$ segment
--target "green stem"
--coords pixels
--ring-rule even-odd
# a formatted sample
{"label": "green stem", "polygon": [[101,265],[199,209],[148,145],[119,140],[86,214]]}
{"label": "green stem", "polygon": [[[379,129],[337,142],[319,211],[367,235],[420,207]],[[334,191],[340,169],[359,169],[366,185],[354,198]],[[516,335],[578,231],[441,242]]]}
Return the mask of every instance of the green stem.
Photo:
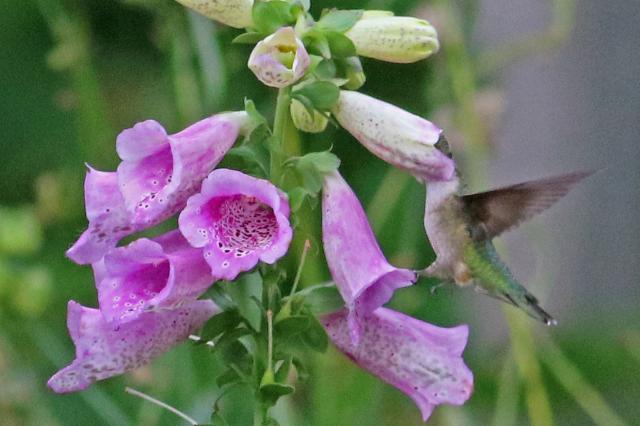
{"label": "green stem", "polygon": [[282,172],[281,167],[284,160],[284,143],[285,133],[290,116],[289,109],[291,100],[289,87],[285,87],[280,89],[278,93],[274,120],[271,153],[271,159],[270,170],[271,180],[274,184],[279,185],[282,177]]}

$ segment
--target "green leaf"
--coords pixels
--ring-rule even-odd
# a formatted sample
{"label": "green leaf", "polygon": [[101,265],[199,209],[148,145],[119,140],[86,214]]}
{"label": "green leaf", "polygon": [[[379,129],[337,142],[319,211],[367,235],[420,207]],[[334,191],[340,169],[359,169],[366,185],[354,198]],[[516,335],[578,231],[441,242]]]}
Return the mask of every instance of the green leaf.
{"label": "green leaf", "polygon": [[244,274],[236,281],[226,285],[227,291],[232,300],[235,302],[239,313],[255,331],[260,331],[262,316],[260,309],[251,298],[256,296],[260,301],[262,294],[262,278],[258,272]]}
{"label": "green leaf", "polygon": [[283,382],[287,379],[292,363],[292,355],[291,357],[290,355],[285,358],[282,363],[278,369],[275,374],[275,380],[278,382]]}
{"label": "green leaf", "polygon": [[304,104],[304,100],[298,99],[301,97],[306,98],[312,103],[314,108],[321,111],[326,111],[331,109],[338,101],[340,93],[340,89],[333,83],[326,81],[316,81],[303,86],[292,93],[292,96]]}
{"label": "green leaf", "polygon": [[268,401],[275,401],[282,396],[284,396],[293,393],[295,389],[293,386],[285,384],[277,383],[269,383],[264,385],[260,386],[260,392],[264,399]]}
{"label": "green leaf", "polygon": [[363,11],[361,10],[332,10],[322,16],[317,25],[324,29],[340,32],[344,32],[350,29],[361,18]]}
{"label": "green leaf", "polygon": [[291,7],[288,2],[277,0],[271,1],[259,1],[254,4],[252,11],[253,22],[256,29],[263,34],[270,34],[276,31],[279,28],[294,23],[295,19],[291,12]]}
{"label": "green leaf", "polygon": [[310,153],[298,158],[290,160],[289,164],[293,164],[296,170],[302,178],[304,188],[312,197],[321,190],[324,177],[324,175],[332,172],[338,168],[340,164],[338,157],[328,151]]}
{"label": "green leaf", "polygon": [[324,328],[317,319],[312,315],[309,316],[310,322],[310,326],[305,332],[302,336],[304,343],[308,345],[312,349],[319,352],[325,352],[328,346],[328,337]]}
{"label": "green leaf", "polygon": [[325,36],[329,44],[332,55],[332,57],[343,58],[354,56],[356,55],[356,48],[354,44],[351,39],[342,33],[334,31],[326,31]]}
{"label": "green leaf", "polygon": [[323,32],[312,28],[303,38],[304,43],[307,49],[310,54],[316,54],[328,59],[331,58],[331,52],[330,48],[329,43]]}
{"label": "green leaf", "polygon": [[233,39],[232,42],[234,44],[255,44],[264,38],[264,34],[257,32],[247,32],[242,34],[241,34]]}
{"label": "green leaf", "polygon": [[310,324],[310,320],[308,316],[298,315],[294,315],[286,318],[276,323],[274,327],[274,330],[278,338],[286,339],[294,335],[302,333],[309,328]]}
{"label": "green leaf", "polygon": [[240,327],[224,333],[218,340],[213,348],[212,347],[213,352],[224,352],[226,349],[240,338],[248,335],[252,334],[252,331],[245,327]]}
{"label": "green leaf", "polygon": [[261,426],[280,426],[280,425],[275,419],[271,417],[268,417],[264,419]]}
{"label": "green leaf", "polygon": [[244,102],[245,106],[245,110],[249,116],[252,121],[256,124],[256,127],[263,124],[268,126],[268,121],[257,109],[254,102],[251,99],[245,98]]}
{"label": "green leaf", "polygon": [[287,192],[289,197],[289,201],[290,207],[292,212],[297,212],[302,206],[305,200],[309,195],[308,191],[302,187],[295,187]]}
{"label": "green leaf", "polygon": [[203,344],[208,341],[213,340],[221,334],[225,332],[230,331],[236,328],[240,322],[241,318],[236,310],[232,309],[233,310],[228,310],[214,316],[208,321],[203,328],[201,335],[201,339],[197,344]]}
{"label": "green leaf", "polygon": [[315,73],[316,77],[322,80],[329,80],[335,77],[337,70],[336,65],[334,61],[330,59],[324,59],[319,63],[315,69]]}
{"label": "green leaf", "polygon": [[322,284],[306,288],[301,291],[296,293],[296,297],[304,297],[304,300],[310,311],[315,314],[320,314],[334,312],[343,307],[345,302],[333,282],[325,284]]}
{"label": "green leaf", "polygon": [[[242,161],[243,169],[256,176],[264,178],[268,176],[269,169],[270,155],[269,151],[266,145],[270,135],[270,130],[266,124],[261,124],[252,131],[248,138],[244,143],[229,150],[225,159],[225,163],[232,163],[234,159]],[[232,167],[236,169],[241,167]]]}

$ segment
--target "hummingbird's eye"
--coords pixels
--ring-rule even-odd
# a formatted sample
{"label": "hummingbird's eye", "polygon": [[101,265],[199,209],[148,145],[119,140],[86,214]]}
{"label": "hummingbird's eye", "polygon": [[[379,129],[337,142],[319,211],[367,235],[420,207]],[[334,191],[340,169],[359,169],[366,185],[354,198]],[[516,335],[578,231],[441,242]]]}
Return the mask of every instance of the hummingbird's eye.
{"label": "hummingbird's eye", "polygon": [[436,142],[435,147],[449,158],[452,159],[452,155],[449,144],[444,134],[441,134],[439,140]]}

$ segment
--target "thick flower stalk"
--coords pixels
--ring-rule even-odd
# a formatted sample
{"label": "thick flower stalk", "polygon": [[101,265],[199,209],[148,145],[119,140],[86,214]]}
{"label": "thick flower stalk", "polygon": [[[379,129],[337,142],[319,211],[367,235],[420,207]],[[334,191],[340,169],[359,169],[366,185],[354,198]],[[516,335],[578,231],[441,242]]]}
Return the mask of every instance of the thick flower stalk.
{"label": "thick flower stalk", "polygon": [[114,328],[125,322],[133,321],[145,312],[153,310],[174,308],[186,300],[194,300],[204,292],[213,282],[208,264],[204,261],[201,250],[191,247],[177,229],[152,240],[144,238],[138,239],[127,246],[113,249],[100,261],[93,265],[100,309],[107,322],[112,323]]}
{"label": "thick flower stalk", "polygon": [[360,19],[346,34],[353,42],[359,55],[395,63],[411,63],[424,59],[439,50],[437,31],[428,21],[412,17],[395,17],[392,12],[376,11],[365,11]]}
{"label": "thick flower stalk", "polygon": [[107,323],[99,310],[85,307],[74,301],[69,301],[67,323],[70,334],[76,348],[76,357],[72,363],[55,374],[46,384],[57,393],[65,393],[83,390],[96,381],[122,374],[146,364],[186,338],[220,310],[211,300],[193,301],[173,310],[166,310],[145,313],[133,321],[114,329],[112,324]]}
{"label": "thick flower stalk", "polygon": [[239,28],[251,27],[252,23],[252,14],[253,0],[176,0],[181,4],[211,19],[232,27]]}
{"label": "thick flower stalk", "polygon": [[324,251],[331,274],[346,304],[351,341],[356,345],[362,335],[363,317],[389,301],[396,289],[410,285],[416,281],[416,274],[406,269],[397,268],[388,263],[377,242],[363,209],[356,196],[337,171],[325,177],[323,189],[322,208],[322,227]]}
{"label": "thick flower stalk", "polygon": [[242,111],[215,115],[200,121],[173,135],[168,135],[160,124],[152,120],[144,121],[120,133],[117,139],[117,152],[122,160],[116,173],[100,172],[90,169],[85,180],[85,203],[89,227],[66,254],[79,264],[93,263],[97,261],[122,238],[132,233],[161,223],[184,207],[187,198],[200,189],[201,182],[229,150],[248,121],[247,114]]}
{"label": "thick flower stalk", "polygon": [[351,133],[362,145],[375,155],[396,167],[406,170],[421,180],[434,181],[449,180],[455,175],[455,162],[435,147],[442,131],[432,123],[420,117],[388,103],[354,91],[341,91],[339,100],[332,112],[341,126]]}
{"label": "thick flower stalk", "polygon": [[423,420],[427,421],[435,407],[440,404],[462,405],[471,395],[473,388],[473,375],[464,362],[461,355],[467,343],[468,329],[465,325],[452,328],[441,328],[386,308],[379,309],[362,317],[363,329],[359,345],[352,345],[347,311],[343,310],[325,316],[322,322],[330,338],[335,345],[359,366],[400,390],[412,398],[421,411]]}
{"label": "thick flower stalk", "polygon": [[250,55],[248,66],[260,81],[269,87],[280,88],[289,86],[301,79],[309,66],[310,58],[303,43],[297,36],[293,28],[289,27],[283,27],[257,44]]}
{"label": "thick flower stalk", "polygon": [[179,229],[193,247],[202,248],[204,257],[211,269],[211,273],[216,279],[234,280],[240,272],[250,270],[260,261],[272,264],[286,253],[292,238],[292,230],[288,219],[290,211],[287,196],[268,181],[252,177],[238,171],[225,169],[219,169],[212,172],[203,182],[201,192],[191,197],[179,217]]}

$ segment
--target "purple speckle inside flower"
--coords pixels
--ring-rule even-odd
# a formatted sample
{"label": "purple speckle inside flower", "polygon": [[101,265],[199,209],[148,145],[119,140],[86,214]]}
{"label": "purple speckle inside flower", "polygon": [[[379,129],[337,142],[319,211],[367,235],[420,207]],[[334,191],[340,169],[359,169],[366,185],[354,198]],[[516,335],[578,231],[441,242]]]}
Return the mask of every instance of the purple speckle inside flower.
{"label": "purple speckle inside flower", "polygon": [[121,312],[119,316],[121,320],[142,310],[146,307],[148,301],[157,295],[165,286],[169,278],[170,266],[168,261],[164,261],[157,264],[147,264],[143,265],[138,269],[125,276],[113,280],[111,286],[114,290],[111,307],[113,311]]}
{"label": "purple speckle inside flower", "polygon": [[[254,197],[242,195],[234,195],[227,197],[218,197],[211,199],[206,208],[211,216],[213,234],[211,239],[222,253],[238,257],[243,257],[258,249],[265,249],[270,246],[277,232],[278,226],[273,210],[268,206]],[[204,235],[208,230],[201,229]]]}
{"label": "purple speckle inside flower", "polygon": [[134,187],[136,192],[141,195],[135,209],[144,211],[149,209],[153,204],[158,203],[162,204],[164,200],[161,191],[171,183],[173,171],[173,158],[170,146],[168,145],[154,154],[148,156],[136,163],[132,164],[130,172],[133,179],[128,182],[124,182],[120,185],[123,191],[127,191],[130,187]]}

